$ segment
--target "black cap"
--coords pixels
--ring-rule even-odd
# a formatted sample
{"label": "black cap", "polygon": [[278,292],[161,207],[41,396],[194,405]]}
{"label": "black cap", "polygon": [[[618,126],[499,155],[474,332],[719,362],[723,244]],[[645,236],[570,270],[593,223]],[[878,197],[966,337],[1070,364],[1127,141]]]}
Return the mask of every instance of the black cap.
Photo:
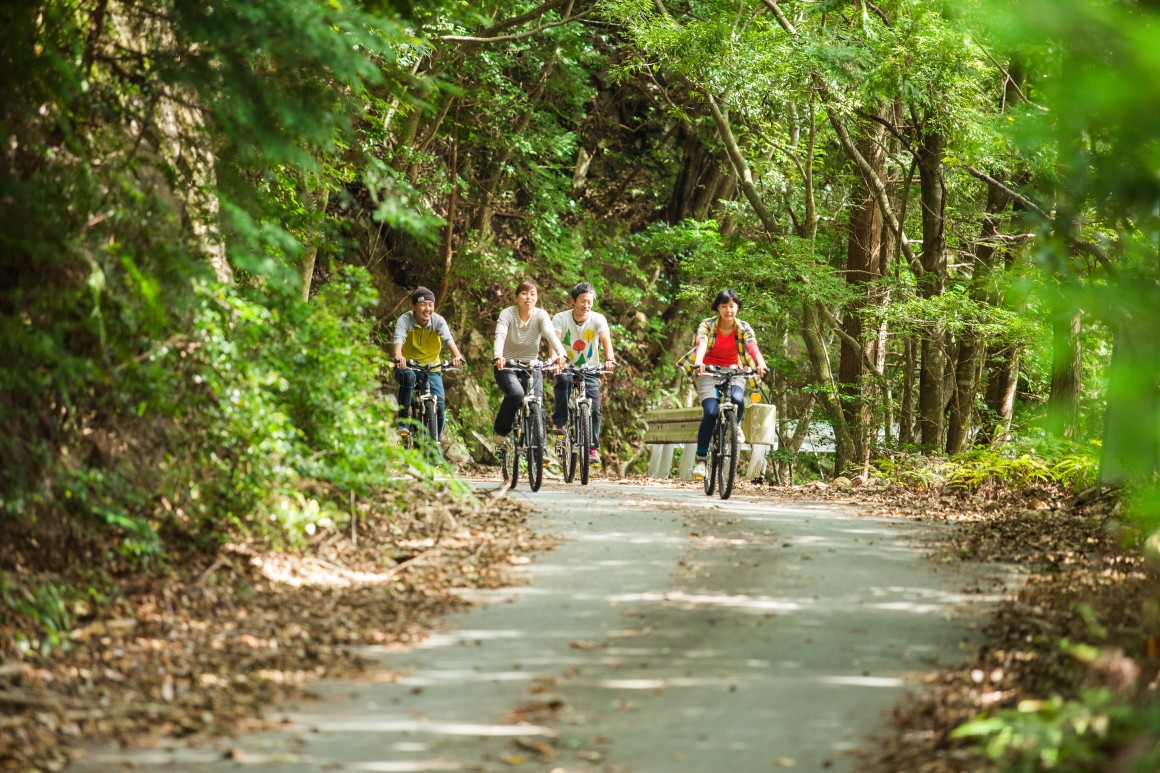
{"label": "black cap", "polygon": [[435,297],[434,292],[425,287],[420,287],[411,294],[412,305],[424,301],[428,301],[435,302]]}

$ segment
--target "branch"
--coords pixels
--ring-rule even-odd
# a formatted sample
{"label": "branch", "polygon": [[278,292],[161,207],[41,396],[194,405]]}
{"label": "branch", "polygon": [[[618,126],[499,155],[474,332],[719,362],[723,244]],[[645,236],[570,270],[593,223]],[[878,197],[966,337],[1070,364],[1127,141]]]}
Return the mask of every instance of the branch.
{"label": "branch", "polygon": [[776,0],[762,0],[765,4],[773,13],[777,19],[779,24],[786,32],[792,36],[797,36],[797,31],[781,9]]}
{"label": "branch", "polygon": [[863,362],[869,372],[873,373],[877,377],[881,380],[882,375],[874,363],[872,363],[863,343],[854,338],[843,330],[841,321],[837,319],[825,304],[818,304],[823,314],[832,327],[834,331],[843,342],[861,352],[863,358]]}
{"label": "branch", "polygon": [[1047,220],[1051,220],[1051,216],[1044,210],[1036,204],[995,178],[982,172],[971,166],[966,167],[969,174],[985,182],[1006,194],[1026,208],[1032,210]]}
{"label": "branch", "polygon": [[896,139],[898,140],[907,151],[913,154],[909,143],[904,135],[898,131],[897,127],[890,122],[879,116],[860,110],[854,110],[855,115],[868,121],[880,124]]}
{"label": "branch", "polygon": [[489,38],[494,37],[506,30],[543,15],[547,12],[565,4],[568,0],[549,0],[540,6],[525,13],[494,25],[483,32],[482,35]]}
{"label": "branch", "polygon": [[1002,72],[1007,80],[1015,89],[1025,102],[1035,108],[1043,112],[1049,112],[1049,108],[1040,105],[1031,101],[1008,71],[989,51],[975,40],[974,42],[991,62]]}
{"label": "branch", "polygon": [[559,21],[547,23],[528,31],[511,35],[485,37],[449,35],[440,37],[439,40],[457,42],[480,43],[491,43],[513,41],[531,37],[551,28],[562,26],[576,21],[580,21],[586,18],[589,13],[585,12],[574,16],[570,16]]}
{"label": "branch", "polygon": [[713,95],[709,93],[707,98],[714,122],[721,137],[732,165],[741,183],[744,194],[771,238],[777,231],[775,220],[762,200],[755,186],[751,170],[741,153],[728,121]]}
{"label": "branch", "polygon": [[900,245],[915,275],[921,275],[923,271],[921,264],[916,257],[912,246],[904,231],[902,224],[897,218],[890,204],[888,195],[884,184],[873,168],[860,153],[852,141],[846,128],[838,118],[837,114],[833,108],[827,108],[828,115],[845,151],[854,161],[873,189],[881,211],[899,240]]}

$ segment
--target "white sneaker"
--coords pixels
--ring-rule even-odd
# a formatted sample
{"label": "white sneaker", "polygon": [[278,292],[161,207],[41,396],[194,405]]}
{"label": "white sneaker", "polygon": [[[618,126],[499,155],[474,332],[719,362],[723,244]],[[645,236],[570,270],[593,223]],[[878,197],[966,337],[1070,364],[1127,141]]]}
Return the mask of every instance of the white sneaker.
{"label": "white sneaker", "polygon": [[743,430],[739,424],[737,428],[737,433],[738,445],[743,445],[747,442]]}
{"label": "white sneaker", "polygon": [[692,474],[694,480],[699,481],[703,481],[705,478],[707,473],[706,462],[702,460],[697,462],[693,469]]}

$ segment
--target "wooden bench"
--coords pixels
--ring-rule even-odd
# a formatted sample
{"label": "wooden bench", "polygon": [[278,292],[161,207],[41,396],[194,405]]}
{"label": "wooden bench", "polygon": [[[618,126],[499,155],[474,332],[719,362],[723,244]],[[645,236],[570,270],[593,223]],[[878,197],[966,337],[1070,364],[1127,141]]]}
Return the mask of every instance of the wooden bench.
{"label": "wooden bench", "polygon": [[[648,473],[649,478],[663,479],[670,477],[674,452],[678,446],[683,448],[677,478],[689,481],[695,463],[696,439],[702,416],[702,408],[696,408],[658,409],[647,411],[646,418],[648,426],[643,440],[651,446]],[[745,477],[752,478],[762,475],[768,450],[777,446],[776,408],[771,403],[748,403],[741,425],[746,438],[746,445],[752,448],[750,464]]]}

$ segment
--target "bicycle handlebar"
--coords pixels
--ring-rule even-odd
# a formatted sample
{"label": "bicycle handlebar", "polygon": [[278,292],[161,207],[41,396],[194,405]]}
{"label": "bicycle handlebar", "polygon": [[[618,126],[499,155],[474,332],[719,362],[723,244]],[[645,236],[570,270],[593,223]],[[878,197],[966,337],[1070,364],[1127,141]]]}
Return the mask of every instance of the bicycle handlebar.
{"label": "bicycle handlebar", "polygon": [[737,377],[751,377],[760,376],[758,369],[740,368],[733,368],[724,366],[704,365],[704,370],[706,375],[715,375],[723,378],[728,377],[732,378]]}
{"label": "bicycle handlebar", "polygon": [[511,371],[529,371],[544,370],[552,367],[552,363],[539,360],[524,361],[514,360],[505,360],[505,367],[498,370]]}
{"label": "bicycle handlebar", "polygon": [[588,366],[590,365],[578,366],[569,365],[564,367],[561,373],[556,375],[570,374],[579,375],[589,375],[587,374],[604,375],[611,374],[613,371],[606,369],[603,365],[597,366]]}
{"label": "bicycle handlebar", "polygon": [[[450,360],[427,364],[422,364],[417,361],[409,359],[406,361],[407,369],[413,369],[427,371],[433,371],[437,370],[444,371],[452,371],[460,369],[456,366],[454,366]],[[468,364],[464,360],[463,365]]]}

